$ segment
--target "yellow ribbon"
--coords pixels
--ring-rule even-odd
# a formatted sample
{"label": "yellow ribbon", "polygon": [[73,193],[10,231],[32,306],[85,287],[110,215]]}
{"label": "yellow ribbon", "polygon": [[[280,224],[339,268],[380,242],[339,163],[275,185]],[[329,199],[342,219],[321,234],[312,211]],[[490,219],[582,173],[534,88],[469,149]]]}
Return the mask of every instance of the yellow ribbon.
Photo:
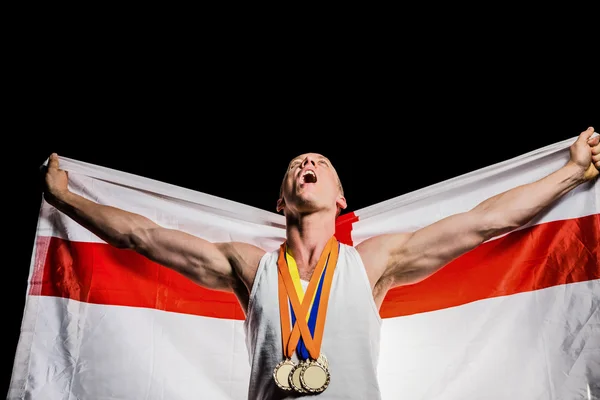
{"label": "yellow ribbon", "polygon": [[[286,245],[286,257],[289,271],[297,294],[300,302],[303,302],[304,291],[299,274],[298,268],[296,263],[288,247]],[[315,294],[311,300],[311,303],[309,308],[311,311],[314,300],[316,296],[316,290]],[[308,321],[310,316],[310,310],[306,316],[306,320]],[[298,318],[298,316],[295,317]]]}

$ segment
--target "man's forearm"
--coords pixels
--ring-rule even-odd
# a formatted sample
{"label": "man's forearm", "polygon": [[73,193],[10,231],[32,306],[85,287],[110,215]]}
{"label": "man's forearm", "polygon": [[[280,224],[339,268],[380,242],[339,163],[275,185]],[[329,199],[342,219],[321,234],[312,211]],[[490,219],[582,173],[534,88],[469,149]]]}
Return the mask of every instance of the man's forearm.
{"label": "man's forearm", "polygon": [[585,181],[581,168],[570,162],[568,164],[551,174],[535,182],[517,187],[492,197],[482,202],[471,211],[475,214],[481,214],[490,226],[486,229],[493,237],[525,225],[544,209]]}
{"label": "man's forearm", "polygon": [[98,204],[72,192],[68,192],[58,197],[53,197],[48,201],[62,212],[113,246],[121,248],[131,248],[133,244],[131,241],[131,233],[138,229],[145,229],[157,226],[154,222],[143,216],[125,211],[114,207]]}

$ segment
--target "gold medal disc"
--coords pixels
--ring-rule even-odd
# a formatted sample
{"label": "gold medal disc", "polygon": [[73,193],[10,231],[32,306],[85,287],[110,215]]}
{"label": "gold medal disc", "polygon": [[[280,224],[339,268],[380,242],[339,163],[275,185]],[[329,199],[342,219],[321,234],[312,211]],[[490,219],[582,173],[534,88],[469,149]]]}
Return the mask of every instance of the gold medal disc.
{"label": "gold medal disc", "polygon": [[279,363],[275,368],[273,373],[273,377],[275,382],[277,386],[283,390],[288,391],[293,390],[289,383],[290,374],[296,365],[295,365],[293,361],[286,359]]}
{"label": "gold medal disc", "polygon": [[300,382],[305,390],[311,393],[319,393],[324,391],[330,383],[330,375],[327,369],[317,361],[311,361],[304,364],[301,369],[300,376]]}
{"label": "gold medal disc", "polygon": [[302,362],[294,367],[289,376],[289,384],[294,391],[298,393],[307,393],[307,392],[302,386],[302,384],[300,380],[300,374],[302,370]]}

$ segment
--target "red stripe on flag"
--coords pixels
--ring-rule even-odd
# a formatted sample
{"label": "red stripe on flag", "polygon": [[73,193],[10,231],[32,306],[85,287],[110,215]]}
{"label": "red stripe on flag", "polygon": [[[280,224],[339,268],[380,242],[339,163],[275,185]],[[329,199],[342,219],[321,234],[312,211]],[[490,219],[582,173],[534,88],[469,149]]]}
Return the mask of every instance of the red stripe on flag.
{"label": "red stripe on flag", "polygon": [[337,218],[336,222],[335,237],[342,243],[352,246],[353,244],[351,233],[353,223],[358,221],[360,219],[352,211],[351,213],[345,214]]}
{"label": "red stripe on flag", "polygon": [[[413,314],[456,306],[477,300],[535,290],[557,285],[600,278],[600,214],[574,219],[547,223],[522,230],[483,244],[476,249],[460,257],[429,278],[417,284],[391,290],[382,305],[381,314],[384,318]],[[34,269],[30,294],[61,297],[90,303],[151,308],[174,312],[230,319],[243,319],[244,315],[235,297],[230,293],[209,290],[196,285],[186,278],[145,258],[130,250],[120,250],[103,243],[75,242],[57,238],[39,237],[37,248],[48,250],[36,252],[42,259],[35,261],[44,267]],[[351,227],[341,221],[338,240],[347,242]]]}
{"label": "red stripe on flag", "polygon": [[38,238],[38,247],[47,247],[45,260],[42,276],[32,276],[31,294],[68,298],[79,301],[97,304],[152,308],[160,310],[229,319],[244,319],[245,317],[233,293],[209,290],[199,286],[183,276],[169,269],[165,268],[130,250],[117,249],[105,243],[75,242],[53,237]]}
{"label": "red stripe on flag", "polygon": [[456,306],[483,299],[509,295],[542,289],[558,285],[585,281],[600,278],[600,214],[578,218],[541,224],[533,227],[513,232],[503,237],[486,243],[456,259],[427,279],[414,285],[394,288],[388,292],[380,311],[382,318],[394,317],[432,311]]}

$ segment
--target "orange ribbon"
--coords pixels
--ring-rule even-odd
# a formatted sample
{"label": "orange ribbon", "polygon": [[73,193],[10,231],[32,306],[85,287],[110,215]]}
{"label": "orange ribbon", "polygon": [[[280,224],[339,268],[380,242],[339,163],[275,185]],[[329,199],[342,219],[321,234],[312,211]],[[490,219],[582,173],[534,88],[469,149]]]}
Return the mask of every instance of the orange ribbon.
{"label": "orange ribbon", "polygon": [[[317,360],[320,354],[320,349],[322,341],[329,296],[332,280],[338,257],[338,246],[337,239],[333,236],[328,242],[322,253],[308,285],[301,304],[285,259],[285,243],[281,244],[278,262],[279,299],[283,350],[286,357],[290,360],[296,348],[301,335],[312,359]],[[328,267],[323,282],[318,309],[318,313],[313,338],[310,332],[306,317],[323,271],[327,265]],[[290,316],[288,302],[288,297],[296,317],[296,322],[290,330]]]}

